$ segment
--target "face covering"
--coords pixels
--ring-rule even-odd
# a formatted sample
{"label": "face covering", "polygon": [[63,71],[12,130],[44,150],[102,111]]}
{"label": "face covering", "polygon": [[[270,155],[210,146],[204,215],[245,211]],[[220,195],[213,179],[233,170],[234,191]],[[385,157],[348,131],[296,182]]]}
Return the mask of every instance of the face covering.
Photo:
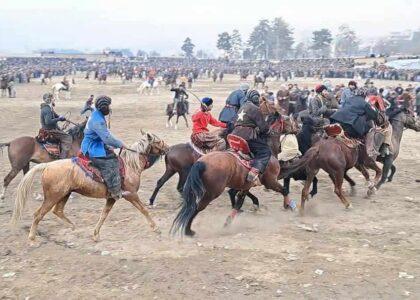
{"label": "face covering", "polygon": [[101,113],[105,116],[109,114],[110,112],[110,110],[108,106],[104,106],[106,107],[103,107],[100,109]]}

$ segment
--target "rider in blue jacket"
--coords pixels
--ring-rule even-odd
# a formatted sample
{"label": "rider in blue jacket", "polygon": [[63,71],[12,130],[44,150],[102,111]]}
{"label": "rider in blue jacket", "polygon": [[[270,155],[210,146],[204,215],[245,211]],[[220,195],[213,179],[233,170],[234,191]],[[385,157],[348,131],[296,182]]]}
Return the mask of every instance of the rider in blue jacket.
{"label": "rider in blue jacket", "polygon": [[84,138],[81,145],[81,150],[84,155],[89,157],[95,167],[99,169],[110,194],[113,199],[118,200],[121,196],[121,179],[119,173],[119,163],[118,158],[112,149],[113,148],[127,148],[123,142],[113,136],[107,127],[105,117],[110,112],[111,98],[107,96],[98,96],[95,102],[95,109],[88,121],[84,133]]}

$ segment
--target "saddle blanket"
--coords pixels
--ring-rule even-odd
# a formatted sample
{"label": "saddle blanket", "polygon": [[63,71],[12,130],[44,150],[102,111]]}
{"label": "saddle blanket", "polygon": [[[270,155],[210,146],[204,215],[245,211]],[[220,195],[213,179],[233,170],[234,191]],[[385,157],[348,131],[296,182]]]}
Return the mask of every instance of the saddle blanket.
{"label": "saddle blanket", "polygon": [[[92,166],[91,162],[88,157],[85,156],[81,153],[79,153],[78,156],[74,157],[71,159],[73,163],[77,165],[84,171],[85,175],[89,177],[95,181],[100,183],[104,183],[103,177],[102,176],[99,170],[93,166]],[[125,166],[123,161],[119,156],[119,173],[121,177],[121,182],[123,183],[125,175]]]}

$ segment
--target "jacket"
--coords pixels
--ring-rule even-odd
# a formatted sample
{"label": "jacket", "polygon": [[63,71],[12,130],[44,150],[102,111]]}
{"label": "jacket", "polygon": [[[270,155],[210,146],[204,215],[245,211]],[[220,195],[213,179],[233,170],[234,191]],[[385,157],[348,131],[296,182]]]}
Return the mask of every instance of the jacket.
{"label": "jacket", "polygon": [[238,113],[238,118],[235,123],[235,127],[232,134],[239,136],[246,140],[264,139],[269,130],[269,127],[267,123],[264,119],[264,117],[260,109],[255,105],[252,102],[248,101],[241,108]]}
{"label": "jacket", "polygon": [[219,120],[226,123],[235,121],[237,116],[237,113],[241,106],[244,104],[245,100],[245,92],[242,90],[234,90],[228,97],[226,101],[226,106],[224,107],[219,115]]}
{"label": "jacket", "polygon": [[327,107],[325,103],[325,99],[320,95],[316,95],[315,97],[311,98],[310,103],[309,101],[308,111],[311,117],[322,117],[325,112],[327,111]]}
{"label": "jacket", "polygon": [[207,128],[208,124],[210,124],[216,127],[226,128],[227,126],[226,124],[217,120],[208,112],[199,111],[192,116],[193,128],[193,134],[204,132],[208,132],[209,131]]}
{"label": "jacket", "polygon": [[123,144],[122,142],[114,137],[108,129],[106,125],[106,121],[104,115],[98,110],[94,110],[89,119],[86,125],[84,132],[84,138],[81,144],[81,150],[84,155],[91,157],[106,157],[106,151],[105,147],[110,146],[116,148],[121,148]]}
{"label": "jacket", "polygon": [[58,115],[52,110],[51,106],[46,103],[42,103],[41,105],[41,109],[40,120],[42,129],[51,130],[55,130],[59,129],[57,124],[60,120]]}
{"label": "jacket", "polygon": [[364,137],[371,127],[369,124],[371,120],[376,120],[378,113],[369,103],[365,101],[363,97],[358,96],[354,96],[349,98],[345,106],[341,108],[330,117],[331,119],[341,123],[347,124],[351,126],[359,135],[359,137]]}

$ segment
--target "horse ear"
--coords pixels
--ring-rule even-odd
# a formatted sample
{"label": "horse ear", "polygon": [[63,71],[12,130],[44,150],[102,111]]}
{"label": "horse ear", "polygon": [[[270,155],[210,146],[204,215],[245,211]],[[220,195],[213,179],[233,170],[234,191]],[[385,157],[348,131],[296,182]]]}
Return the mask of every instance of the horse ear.
{"label": "horse ear", "polygon": [[149,141],[152,141],[153,140],[153,136],[151,134],[147,133],[147,137]]}
{"label": "horse ear", "polygon": [[140,129],[140,132],[143,137],[145,134],[146,133],[142,130],[144,129]]}

